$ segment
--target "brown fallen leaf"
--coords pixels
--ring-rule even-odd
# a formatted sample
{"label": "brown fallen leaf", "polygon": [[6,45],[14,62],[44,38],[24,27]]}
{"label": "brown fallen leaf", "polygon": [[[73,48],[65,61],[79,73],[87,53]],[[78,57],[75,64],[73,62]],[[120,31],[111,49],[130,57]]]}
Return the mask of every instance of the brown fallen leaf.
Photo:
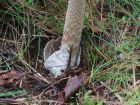
{"label": "brown fallen leaf", "polygon": [[81,76],[76,76],[72,77],[70,76],[66,85],[63,91],[61,91],[58,95],[58,101],[57,105],[66,105],[66,101],[67,103],[73,95],[79,90],[80,86],[84,85],[85,83],[86,78],[86,74],[82,73],[84,74],[79,75]]}
{"label": "brown fallen leaf", "polygon": [[15,74],[16,76],[16,71],[12,70],[11,71],[0,73],[0,79],[7,79],[13,77]]}
{"label": "brown fallen leaf", "polygon": [[0,72],[0,85],[5,85],[11,83],[15,80],[17,80],[24,76],[26,74],[24,73],[20,73],[14,70],[12,70],[7,72],[3,71],[5,72]]}
{"label": "brown fallen leaf", "polygon": [[9,72],[9,70],[0,70],[0,74],[1,74]]}

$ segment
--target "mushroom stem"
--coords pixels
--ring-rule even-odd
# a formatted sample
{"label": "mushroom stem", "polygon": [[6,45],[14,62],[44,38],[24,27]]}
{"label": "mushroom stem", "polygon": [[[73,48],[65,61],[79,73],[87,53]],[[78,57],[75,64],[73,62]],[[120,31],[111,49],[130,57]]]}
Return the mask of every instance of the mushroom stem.
{"label": "mushroom stem", "polygon": [[62,41],[61,46],[63,47],[70,48],[70,47],[74,48],[79,46],[81,40],[81,36],[83,25],[83,21],[85,10],[86,0],[69,0],[68,5],[68,7],[66,15],[64,28],[63,33]]}
{"label": "mushroom stem", "polygon": [[83,26],[83,21],[85,10],[86,4],[86,0],[69,0],[68,5],[67,13],[66,14],[65,23],[64,27],[62,40],[61,45],[62,48],[68,49],[71,54],[70,55],[69,61],[70,65],[68,63],[69,68],[74,68],[78,66],[80,61],[80,53],[81,53],[80,49],[80,45],[81,37]]}
{"label": "mushroom stem", "polygon": [[[82,34],[83,22],[84,14],[85,10],[86,0],[69,0],[68,5],[68,7],[65,22],[62,39],[62,41],[60,42],[60,40],[53,40],[47,43],[46,47],[44,49],[44,64],[45,68],[51,72],[55,77],[60,76],[62,73],[63,75],[63,71],[67,70],[69,68],[74,68],[78,66],[80,61],[80,52],[81,52],[80,48],[81,34]],[[60,49],[59,48],[57,48],[59,44],[58,43],[59,41],[61,44],[60,47]]]}

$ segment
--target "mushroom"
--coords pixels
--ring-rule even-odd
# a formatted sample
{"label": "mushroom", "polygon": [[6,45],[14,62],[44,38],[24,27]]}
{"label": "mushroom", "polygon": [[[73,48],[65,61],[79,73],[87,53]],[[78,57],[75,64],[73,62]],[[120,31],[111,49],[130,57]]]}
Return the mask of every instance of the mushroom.
{"label": "mushroom", "polygon": [[44,64],[45,68],[51,72],[55,77],[60,76],[65,70],[70,69],[76,68],[79,65],[80,61],[81,48],[80,47],[81,36],[82,32],[83,24],[84,13],[85,13],[86,0],[69,0],[68,3],[68,7],[66,15],[64,27],[63,34],[62,38],[59,38],[55,40],[54,39],[47,43],[44,49],[43,56],[44,54]]}

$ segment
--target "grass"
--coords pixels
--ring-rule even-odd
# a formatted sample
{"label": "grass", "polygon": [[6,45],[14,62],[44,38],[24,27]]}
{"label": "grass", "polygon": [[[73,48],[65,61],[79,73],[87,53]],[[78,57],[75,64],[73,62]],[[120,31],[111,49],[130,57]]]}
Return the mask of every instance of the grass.
{"label": "grass", "polygon": [[[112,92],[118,93],[121,98],[122,102],[124,102],[124,104],[128,105],[132,104],[135,105],[140,103],[140,100],[137,98],[140,96],[139,91],[139,87],[140,86],[136,85],[139,80],[139,53],[139,42],[140,44],[139,37],[138,39],[139,35],[138,33],[139,29],[135,29],[134,27],[139,27],[139,19],[135,17],[138,17],[138,13],[140,12],[138,2],[140,1],[122,1],[121,3],[111,0],[107,2],[108,8],[110,8],[110,11],[106,17],[106,21],[103,23],[97,25],[98,29],[99,27],[103,35],[110,35],[112,38],[108,41],[106,41],[102,40],[102,36],[100,39],[102,43],[103,41],[103,45],[96,45],[96,47],[92,48],[97,50],[95,51],[103,53],[97,56],[102,56],[102,59],[103,60],[97,61],[99,59],[96,57],[95,53],[91,52],[88,59],[91,60],[91,58],[97,58],[94,62],[98,62],[99,63],[92,68],[90,79],[91,77],[91,82],[93,85],[93,87],[96,87],[95,82],[99,81],[103,82],[106,87],[107,88]],[[120,17],[119,11],[116,10],[121,9],[127,12]],[[129,89],[131,86],[132,90],[130,91]],[[123,57],[119,58],[121,54],[122,56]],[[108,57],[104,57],[105,56],[110,56]],[[137,94],[134,93],[137,91]],[[97,19],[98,17],[94,18]],[[130,9],[132,10],[127,10]],[[93,42],[95,41],[90,41]]]}
{"label": "grass", "polygon": [[[103,105],[104,102],[108,105],[111,103],[120,103],[124,105],[136,105],[140,104],[140,87],[139,83],[140,75],[139,68],[140,70],[140,41],[139,37],[140,32],[139,28],[140,24],[140,1],[138,0],[109,0],[101,1],[94,6],[95,4],[89,0],[90,4],[94,4],[94,5],[89,6],[87,10],[89,14],[85,16],[84,23],[86,28],[83,33],[84,41],[84,45],[86,49],[86,57],[90,66],[88,67],[90,72],[88,86],[80,90],[78,96],[73,98],[78,101],[72,102],[80,105],[79,97],[83,97],[82,98],[84,105]],[[0,14],[2,15],[0,23],[1,30],[5,31],[1,33],[3,37],[0,36],[1,39],[5,41],[8,45],[15,55],[3,61],[0,65],[4,65],[4,67],[10,67],[7,69],[12,69],[11,64],[23,71],[29,72],[33,68],[40,70],[39,63],[42,58],[43,47],[47,41],[62,34],[64,24],[64,20],[67,4],[65,0],[53,0],[47,1],[43,0],[40,2],[31,0],[21,1],[19,2],[11,0],[1,0],[0,5],[4,5],[2,9],[0,9]],[[28,66],[23,63],[24,66],[20,66],[15,63],[23,61],[27,62]],[[37,50],[33,53],[29,52],[33,49],[35,43]],[[8,40],[10,32],[11,38]],[[10,44],[14,45],[13,49]],[[45,35],[46,32],[50,34]],[[5,50],[9,51],[8,48]],[[57,35],[53,33],[58,33]]]}

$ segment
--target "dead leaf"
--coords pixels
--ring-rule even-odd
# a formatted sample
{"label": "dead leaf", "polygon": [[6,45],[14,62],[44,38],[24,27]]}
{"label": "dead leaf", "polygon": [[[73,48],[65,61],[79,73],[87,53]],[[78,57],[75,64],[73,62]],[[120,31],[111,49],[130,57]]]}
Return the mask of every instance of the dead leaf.
{"label": "dead leaf", "polygon": [[0,79],[7,79],[13,77],[15,74],[16,76],[16,71],[12,70],[13,71],[9,71],[5,73],[5,72],[0,74]]}
{"label": "dead leaf", "polygon": [[20,73],[14,70],[12,70],[7,72],[3,71],[5,72],[0,72],[0,85],[5,85],[11,83],[15,80],[17,80],[24,76],[26,74],[24,73]]}
{"label": "dead leaf", "polygon": [[82,73],[84,74],[79,75],[81,76],[76,76],[72,77],[70,76],[66,85],[63,91],[61,91],[58,95],[58,101],[57,105],[65,105],[65,103],[69,101],[72,96],[78,91],[81,86],[85,84],[86,76],[86,74]]}

